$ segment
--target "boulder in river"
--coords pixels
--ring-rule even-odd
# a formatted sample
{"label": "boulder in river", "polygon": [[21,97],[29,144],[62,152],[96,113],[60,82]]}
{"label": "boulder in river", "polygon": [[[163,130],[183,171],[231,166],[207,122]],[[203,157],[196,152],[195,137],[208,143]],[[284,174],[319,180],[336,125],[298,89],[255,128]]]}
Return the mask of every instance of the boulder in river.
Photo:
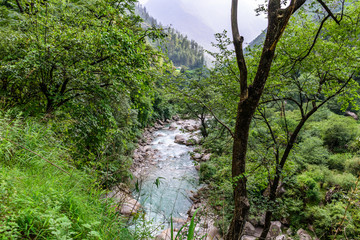
{"label": "boulder in river", "polygon": [[193,126],[191,125],[188,125],[184,126],[184,129],[191,132],[195,131],[197,129]]}
{"label": "boulder in river", "polygon": [[175,138],[175,143],[182,144],[186,144],[187,141],[185,136],[183,135],[176,135]]}
{"label": "boulder in river", "polygon": [[170,124],[169,129],[170,130],[172,131],[177,129],[177,124],[174,122]]}
{"label": "boulder in river", "polygon": [[137,213],[140,208],[141,208],[141,204],[136,200],[132,198],[129,198],[125,200],[126,201],[122,203],[119,208],[118,208],[121,214],[127,216],[133,215],[133,214]]}

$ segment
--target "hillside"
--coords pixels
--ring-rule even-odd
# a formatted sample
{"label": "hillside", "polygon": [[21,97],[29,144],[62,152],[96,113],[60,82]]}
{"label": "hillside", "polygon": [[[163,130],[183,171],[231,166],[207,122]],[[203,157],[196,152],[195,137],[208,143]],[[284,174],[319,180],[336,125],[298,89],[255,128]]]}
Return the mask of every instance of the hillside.
{"label": "hillside", "polygon": [[171,27],[166,27],[161,24],[158,20],[154,18],[147,12],[146,8],[140,5],[136,5],[136,12],[144,21],[143,27],[148,28],[154,26],[158,28],[163,28],[167,36],[166,36],[164,40],[157,40],[153,41],[148,39],[150,44],[155,47],[161,48],[162,52],[166,53],[175,66],[179,67],[184,66],[190,69],[193,69],[201,67],[204,65],[204,51],[203,47],[199,45],[196,41],[188,39],[188,36],[184,35],[179,31]]}

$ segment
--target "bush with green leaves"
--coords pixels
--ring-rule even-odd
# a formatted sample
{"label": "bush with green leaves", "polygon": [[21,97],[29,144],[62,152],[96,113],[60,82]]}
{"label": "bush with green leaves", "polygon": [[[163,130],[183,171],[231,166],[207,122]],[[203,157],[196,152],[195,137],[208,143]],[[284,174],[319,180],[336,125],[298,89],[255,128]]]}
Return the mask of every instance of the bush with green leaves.
{"label": "bush with green leaves", "polygon": [[216,167],[211,163],[204,162],[206,163],[201,163],[200,168],[200,180],[206,182],[211,181],[214,176],[216,173]]}
{"label": "bush with green leaves", "polygon": [[296,152],[301,163],[324,165],[328,162],[328,159],[330,154],[328,150],[322,145],[324,144],[323,140],[317,137],[309,137],[305,139],[299,144],[299,147],[297,152]]}
{"label": "bush with green leaves", "polygon": [[[346,220],[346,225],[342,227],[338,236],[338,239],[344,239],[344,237],[351,238],[359,236],[359,230],[357,227],[359,223],[356,219],[353,219],[351,212],[345,212],[346,204],[341,201],[337,201],[329,204],[325,206],[313,206],[306,209],[306,217],[312,225],[317,235],[317,236],[321,236],[325,239],[329,238],[334,235],[335,231],[340,225],[340,224],[344,217]],[[343,231],[345,226],[345,236]]]}
{"label": "bush with green leaves", "polygon": [[325,180],[325,184],[329,187],[336,186],[340,186],[344,191],[348,191],[351,190],[352,187],[354,187],[356,181],[356,177],[353,174],[345,172],[343,173],[332,172],[332,173],[326,176]]}
{"label": "bush with green leaves", "polygon": [[297,177],[297,181],[299,188],[300,188],[303,195],[303,199],[308,202],[317,203],[320,201],[320,190],[319,186],[317,182],[313,177],[311,173],[307,172],[306,172],[298,176]]}
{"label": "bush with green leaves", "polygon": [[345,170],[350,173],[356,176],[359,176],[360,174],[360,158],[357,156],[353,156],[355,157],[349,158],[345,161]]}
{"label": "bush with green leaves", "polygon": [[333,115],[324,123],[322,137],[325,143],[331,151],[338,152],[344,151],[348,148],[350,143],[354,140],[357,135],[358,137],[359,130],[356,121],[353,119],[348,117]]}
{"label": "bush with green leaves", "polygon": [[352,158],[351,154],[347,153],[343,154],[339,153],[341,154],[336,154],[330,155],[327,166],[328,164],[329,169],[335,170],[344,171],[346,162],[348,159]]}

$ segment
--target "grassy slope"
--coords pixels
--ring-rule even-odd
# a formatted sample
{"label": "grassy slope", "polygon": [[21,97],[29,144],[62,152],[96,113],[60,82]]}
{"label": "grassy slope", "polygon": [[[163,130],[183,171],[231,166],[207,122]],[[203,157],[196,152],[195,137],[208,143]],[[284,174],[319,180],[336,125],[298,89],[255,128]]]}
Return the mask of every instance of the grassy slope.
{"label": "grassy slope", "polygon": [[[107,206],[111,205],[100,198],[102,192],[97,189],[94,181],[95,177],[76,169],[71,166],[71,158],[66,149],[62,147],[61,142],[49,128],[34,121],[18,119],[10,121],[4,114],[0,113],[0,161],[0,239],[131,239],[128,233],[122,225],[121,220],[117,214]],[[32,152],[34,152],[42,156],[64,169],[71,174],[65,173]]]}

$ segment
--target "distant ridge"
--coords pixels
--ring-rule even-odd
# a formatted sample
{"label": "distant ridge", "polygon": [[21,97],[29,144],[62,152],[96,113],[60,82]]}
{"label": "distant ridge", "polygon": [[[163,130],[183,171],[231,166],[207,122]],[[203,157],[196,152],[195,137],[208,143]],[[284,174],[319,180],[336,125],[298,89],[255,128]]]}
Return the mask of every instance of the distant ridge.
{"label": "distant ridge", "polygon": [[154,47],[159,47],[163,53],[167,54],[169,58],[176,67],[181,68],[186,67],[184,68],[192,69],[201,68],[206,63],[205,61],[204,48],[194,40],[190,40],[187,35],[185,35],[173,27],[167,27],[162,25],[162,23],[155,18],[148,12],[146,8],[139,4],[140,5],[136,5],[135,13],[141,17],[144,21],[142,25],[143,28],[155,27],[159,28],[163,28],[163,30],[167,35],[166,39],[163,41],[156,40],[147,42]]}
{"label": "distant ridge", "polygon": [[[181,1],[177,0],[149,0],[145,5],[146,9],[152,16],[165,25],[169,25],[171,22],[171,26],[182,33],[186,35],[191,39],[195,40],[206,49],[210,49],[212,48],[210,43],[215,41],[214,35],[215,31],[205,24],[202,19],[187,12],[184,9],[181,5]],[[166,9],[166,11],[163,10]]]}

